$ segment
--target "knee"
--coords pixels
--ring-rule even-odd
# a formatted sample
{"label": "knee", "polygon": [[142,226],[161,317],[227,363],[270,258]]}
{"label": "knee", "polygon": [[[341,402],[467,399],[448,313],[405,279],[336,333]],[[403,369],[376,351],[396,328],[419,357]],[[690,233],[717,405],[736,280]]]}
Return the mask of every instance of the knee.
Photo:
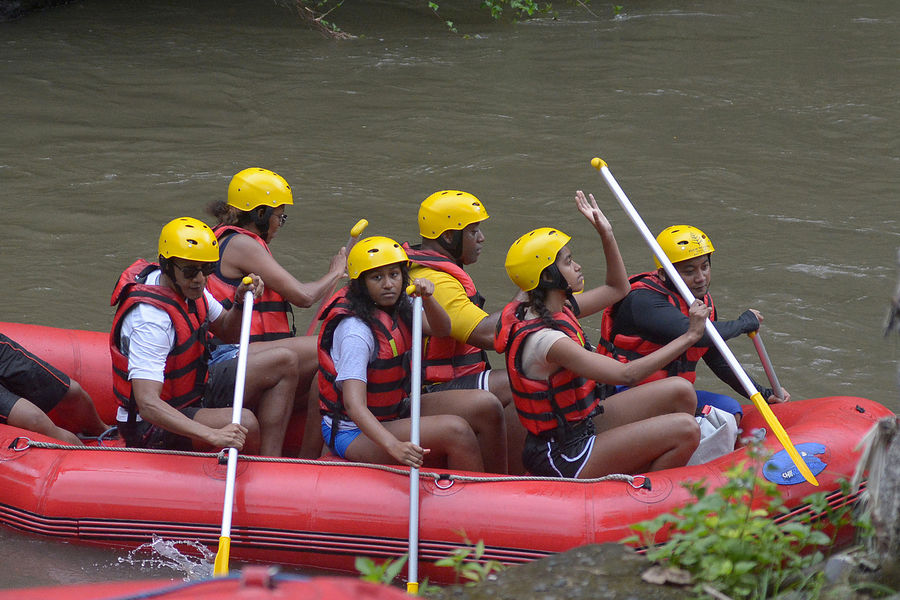
{"label": "knee", "polygon": [[248,438],[253,437],[259,437],[260,426],[256,415],[250,410],[242,407],[241,418],[241,424],[248,429]]}
{"label": "knee", "polygon": [[284,377],[298,377],[301,368],[301,364],[297,359],[297,354],[286,348],[278,348],[272,350],[269,359],[270,367]]}
{"label": "knee", "polygon": [[458,443],[461,445],[468,445],[475,444],[477,447],[477,441],[473,429],[465,419],[457,416],[447,415],[444,421],[441,425],[441,430],[444,436],[451,444]]}
{"label": "knee", "polygon": [[697,407],[697,398],[695,388],[691,382],[681,377],[672,377],[668,380],[673,387],[673,393],[675,400],[675,404],[678,412],[687,413],[692,416],[695,414]]}
{"label": "knee", "polygon": [[504,406],[498,397],[494,393],[483,391],[479,391],[475,399],[480,412],[485,419],[498,420],[502,421],[504,418]]}
{"label": "knee", "polygon": [[691,415],[683,413],[671,414],[671,427],[673,436],[675,436],[685,444],[695,447],[699,444],[700,438],[700,428],[696,419]]}
{"label": "knee", "polygon": [[46,434],[45,425],[49,423],[49,419],[44,414],[38,407],[33,405],[27,399],[21,398],[13,405],[8,418],[8,424],[22,429]]}

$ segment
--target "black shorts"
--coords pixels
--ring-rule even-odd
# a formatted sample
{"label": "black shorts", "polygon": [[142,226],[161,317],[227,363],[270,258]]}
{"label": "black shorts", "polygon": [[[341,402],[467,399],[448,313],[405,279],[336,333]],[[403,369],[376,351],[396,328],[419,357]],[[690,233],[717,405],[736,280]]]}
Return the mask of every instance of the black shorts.
{"label": "black shorts", "polygon": [[234,392],[238,358],[236,357],[215,363],[209,366],[209,377],[206,386],[202,403],[202,408],[225,408],[232,407],[234,403]]}
{"label": "black shorts", "polygon": [[20,398],[24,398],[33,403],[46,413],[50,412],[68,392],[72,381],[67,375],[28,351],[16,342],[0,333],[0,423],[5,423],[13,407]]}
{"label": "black shorts", "polygon": [[468,390],[472,389],[489,391],[489,384],[490,370],[480,372],[458,377],[446,382],[441,382],[426,384],[423,388],[423,393],[428,393],[452,390]]}
{"label": "black shorts", "polygon": [[523,464],[529,473],[534,476],[576,478],[592,454],[595,437],[595,430],[593,422],[589,417],[571,428],[563,438],[551,434],[535,435],[530,432],[527,434],[522,455]]}
{"label": "black shorts", "polygon": [[[193,450],[193,443],[190,438],[176,434],[142,420],[130,425],[127,423],[117,422],[118,432],[128,447],[188,451]],[[179,411],[191,420],[202,407],[195,405],[184,408]]]}

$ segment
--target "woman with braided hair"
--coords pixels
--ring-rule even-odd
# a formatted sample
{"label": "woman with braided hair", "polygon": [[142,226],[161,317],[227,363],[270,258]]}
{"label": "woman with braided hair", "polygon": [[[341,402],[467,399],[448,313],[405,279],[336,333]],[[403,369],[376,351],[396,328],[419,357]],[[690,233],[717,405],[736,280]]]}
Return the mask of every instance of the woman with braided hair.
{"label": "woman with braided hair", "polygon": [[671,378],[631,388],[608,397],[613,385],[633,385],[692,346],[702,335],[709,309],[699,301],[692,304],[688,331],[654,353],[626,364],[596,353],[586,340],[577,316],[591,315],[622,299],[629,289],[626,272],[610,225],[592,196],[586,197],[580,190],[576,195],[577,208],[590,221],[602,239],[607,268],[605,284],[585,292],[581,266],[573,260],[568,235],[554,228],[538,228],[520,237],[509,249],[505,264],[508,275],[519,288],[528,294],[528,301],[509,303],[502,312],[495,348],[506,356],[507,370],[519,418],[528,432],[522,457],[525,467],[534,475],[591,479],[611,473],[638,473],[685,465],[698,444],[700,435],[694,413],[696,402],[693,388],[687,381]]}

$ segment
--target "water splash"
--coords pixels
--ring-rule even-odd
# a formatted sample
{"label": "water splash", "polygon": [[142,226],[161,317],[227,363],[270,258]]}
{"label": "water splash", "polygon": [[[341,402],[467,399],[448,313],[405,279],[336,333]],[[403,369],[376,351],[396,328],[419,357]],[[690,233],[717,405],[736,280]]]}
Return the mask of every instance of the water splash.
{"label": "water splash", "polygon": [[209,548],[199,542],[188,540],[168,540],[153,534],[151,542],[143,544],[132,550],[125,556],[118,559],[119,563],[137,566],[143,569],[153,569],[168,568],[183,574],[183,578],[186,582],[212,577],[215,555]]}

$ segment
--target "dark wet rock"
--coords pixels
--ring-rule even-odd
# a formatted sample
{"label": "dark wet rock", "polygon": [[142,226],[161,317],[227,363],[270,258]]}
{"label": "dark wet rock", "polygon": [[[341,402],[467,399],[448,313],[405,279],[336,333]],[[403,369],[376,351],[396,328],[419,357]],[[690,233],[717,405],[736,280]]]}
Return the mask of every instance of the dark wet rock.
{"label": "dark wet rock", "polygon": [[690,592],[682,586],[662,586],[644,582],[640,575],[652,565],[644,557],[619,543],[584,546],[529,563],[507,569],[497,575],[495,579],[473,587],[457,586],[443,589],[427,597],[433,600],[597,600],[606,599],[629,600],[681,600]]}
{"label": "dark wet rock", "polygon": [[[585,546],[502,571],[494,579],[475,586],[454,586],[441,589],[427,595],[428,600],[678,600],[693,597],[690,586],[667,583],[662,585],[646,582],[643,577],[653,566],[646,558],[618,543]],[[878,566],[857,549],[836,556],[820,566],[829,576],[817,600],[859,600],[878,599],[900,600],[900,560],[889,561]],[[784,593],[777,600],[811,600],[808,594]],[[675,575],[661,577],[671,582],[679,577]],[[893,590],[893,595],[885,596],[885,590]]]}

